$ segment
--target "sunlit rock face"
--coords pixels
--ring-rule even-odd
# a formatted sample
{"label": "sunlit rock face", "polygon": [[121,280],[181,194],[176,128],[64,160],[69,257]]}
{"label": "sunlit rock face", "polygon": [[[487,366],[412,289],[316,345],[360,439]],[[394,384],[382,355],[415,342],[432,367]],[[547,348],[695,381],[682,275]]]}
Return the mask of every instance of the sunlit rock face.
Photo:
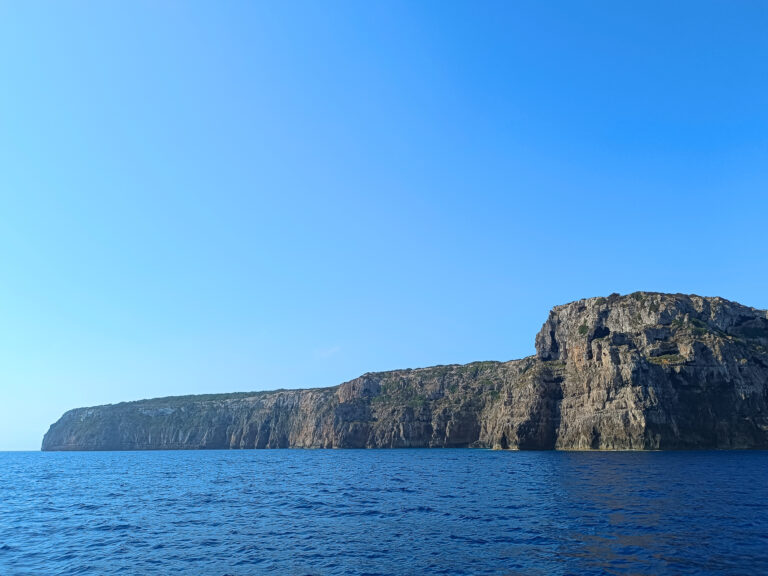
{"label": "sunlit rock face", "polygon": [[650,449],[712,447],[735,448],[766,446],[768,427],[766,396],[768,379],[768,314],[720,298],[644,293],[589,299],[554,308],[537,338],[537,357],[544,362],[562,362],[564,367],[557,448]]}
{"label": "sunlit rock face", "polygon": [[484,362],[367,374],[333,388],[163,398],[68,411],[45,435],[42,450],[139,450],[144,449],[480,447],[510,449],[609,449],[768,448],[768,313],[719,298],[639,292],[625,296],[585,299],[554,308],[536,338],[536,356],[509,362]]}

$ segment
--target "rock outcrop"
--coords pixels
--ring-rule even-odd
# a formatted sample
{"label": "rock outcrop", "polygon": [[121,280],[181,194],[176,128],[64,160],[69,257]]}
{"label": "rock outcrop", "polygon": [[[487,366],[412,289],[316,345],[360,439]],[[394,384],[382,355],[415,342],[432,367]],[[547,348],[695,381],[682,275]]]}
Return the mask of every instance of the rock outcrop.
{"label": "rock outcrop", "polygon": [[140,450],[147,449],[480,447],[510,449],[607,449],[768,448],[768,313],[719,298],[639,292],[630,295],[585,299],[554,308],[536,338],[536,356],[508,362],[483,362],[367,374],[333,388],[163,398],[72,410],[51,426],[43,441],[43,450]]}

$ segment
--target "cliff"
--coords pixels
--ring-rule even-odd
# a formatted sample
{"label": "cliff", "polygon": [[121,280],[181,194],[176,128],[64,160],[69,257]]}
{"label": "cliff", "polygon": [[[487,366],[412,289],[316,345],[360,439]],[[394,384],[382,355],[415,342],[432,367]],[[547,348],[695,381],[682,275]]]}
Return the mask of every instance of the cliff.
{"label": "cliff", "polygon": [[768,313],[719,298],[639,292],[625,296],[585,299],[554,308],[536,338],[536,356],[508,362],[484,362],[367,374],[332,388],[163,398],[72,410],[51,426],[43,441],[42,450],[119,450],[229,448],[288,448],[471,447],[530,449],[609,449],[768,448]]}

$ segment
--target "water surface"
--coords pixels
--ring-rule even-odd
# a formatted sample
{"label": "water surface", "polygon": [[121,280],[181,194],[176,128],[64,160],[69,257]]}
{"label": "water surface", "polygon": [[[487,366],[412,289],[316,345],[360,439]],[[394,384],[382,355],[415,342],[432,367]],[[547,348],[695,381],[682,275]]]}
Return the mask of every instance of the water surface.
{"label": "water surface", "polygon": [[0,575],[78,574],[172,574],[239,575],[268,574],[533,574],[768,574],[768,452],[570,453],[437,450],[315,450],[86,453],[0,453]]}

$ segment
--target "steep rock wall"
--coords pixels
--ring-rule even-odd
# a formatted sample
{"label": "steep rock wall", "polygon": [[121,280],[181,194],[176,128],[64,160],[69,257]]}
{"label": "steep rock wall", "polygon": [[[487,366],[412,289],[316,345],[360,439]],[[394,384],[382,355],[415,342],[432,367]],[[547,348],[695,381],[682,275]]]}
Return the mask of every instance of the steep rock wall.
{"label": "steep rock wall", "polygon": [[768,447],[768,313],[719,298],[649,293],[582,300],[554,308],[536,338],[536,356],[509,362],[486,362],[367,374],[333,388],[164,398],[72,410],[51,426],[43,441],[43,450],[114,450],[240,448],[287,448],[474,447],[526,449],[655,449]]}

